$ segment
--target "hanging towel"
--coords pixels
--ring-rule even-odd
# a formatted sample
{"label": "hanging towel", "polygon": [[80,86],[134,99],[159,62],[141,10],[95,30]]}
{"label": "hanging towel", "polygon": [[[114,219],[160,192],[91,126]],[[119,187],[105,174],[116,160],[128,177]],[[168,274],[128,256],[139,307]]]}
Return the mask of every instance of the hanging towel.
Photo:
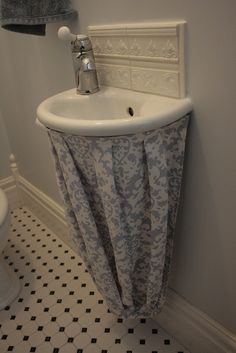
{"label": "hanging towel", "polygon": [[69,0],[0,0],[0,21],[2,28],[12,31],[17,32],[38,35],[45,35],[45,31],[46,23],[56,22],[72,18],[77,16],[77,11],[72,8]]}
{"label": "hanging towel", "polygon": [[70,239],[74,244],[74,248],[82,257],[98,289],[106,300],[110,310],[116,315],[125,318],[150,317],[156,315],[161,309],[164,304],[173,247],[173,241],[180,191],[184,158],[185,140],[189,115],[171,124],[152,131],[128,135],[108,137],[95,137],[77,136],[48,129],[49,137],[56,168],[57,180],[65,206],[68,223],[70,227]]}

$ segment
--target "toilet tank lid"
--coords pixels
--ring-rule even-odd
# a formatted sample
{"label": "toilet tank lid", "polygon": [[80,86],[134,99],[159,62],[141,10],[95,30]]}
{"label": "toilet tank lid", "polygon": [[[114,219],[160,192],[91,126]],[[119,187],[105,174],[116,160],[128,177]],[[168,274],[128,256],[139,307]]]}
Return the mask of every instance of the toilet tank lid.
{"label": "toilet tank lid", "polygon": [[4,222],[8,213],[8,201],[6,196],[2,189],[0,189],[0,227]]}

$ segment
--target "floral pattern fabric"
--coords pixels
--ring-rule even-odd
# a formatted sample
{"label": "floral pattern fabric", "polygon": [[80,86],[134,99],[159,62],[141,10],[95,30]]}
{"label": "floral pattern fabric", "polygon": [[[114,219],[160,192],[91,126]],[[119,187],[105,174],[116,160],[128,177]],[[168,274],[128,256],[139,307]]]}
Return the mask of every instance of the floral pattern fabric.
{"label": "floral pattern fabric", "polygon": [[76,250],[84,261],[98,289],[105,299],[111,311],[118,316],[125,318],[150,317],[158,313],[164,304],[173,245],[173,240],[181,183],[184,157],[185,141],[189,117],[186,116],[176,122],[153,131],[121,136],[105,137],[89,137],[73,135],[59,132],[48,129],[48,133],[56,168],[57,181],[65,206],[67,219],[70,229],[70,236],[73,241]]}

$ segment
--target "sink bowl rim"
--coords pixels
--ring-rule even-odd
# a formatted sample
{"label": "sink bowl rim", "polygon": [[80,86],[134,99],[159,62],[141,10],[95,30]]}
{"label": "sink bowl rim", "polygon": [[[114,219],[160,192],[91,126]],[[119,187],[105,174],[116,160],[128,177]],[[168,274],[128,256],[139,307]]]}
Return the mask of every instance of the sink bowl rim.
{"label": "sink bowl rim", "polygon": [[[180,99],[173,98],[135,91],[107,86],[101,87],[99,92],[89,96],[77,95],[74,88],[59,93],[44,100],[37,108],[37,122],[47,128],[75,135],[88,136],[112,136],[132,134],[142,132],[153,130],[169,124],[179,119],[188,113],[191,112],[193,107],[191,99],[188,97]],[[95,95],[104,95],[104,93],[113,95],[114,96],[118,94],[125,94],[128,96],[135,94],[136,98],[138,97],[149,100],[150,104],[158,100],[166,103],[170,103],[168,107],[165,111],[139,116],[109,119],[90,119],[92,120],[70,118],[53,113],[49,111],[52,105],[57,99],[64,98],[69,99],[71,98],[76,99],[76,98],[85,100]]]}

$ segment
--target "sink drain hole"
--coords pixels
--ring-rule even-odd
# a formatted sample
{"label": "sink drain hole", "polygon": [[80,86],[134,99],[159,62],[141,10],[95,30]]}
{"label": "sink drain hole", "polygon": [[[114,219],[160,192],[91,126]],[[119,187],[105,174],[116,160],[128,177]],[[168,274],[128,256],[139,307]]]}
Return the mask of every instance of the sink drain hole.
{"label": "sink drain hole", "polygon": [[128,114],[132,117],[134,116],[134,111],[132,107],[128,107],[127,110]]}

